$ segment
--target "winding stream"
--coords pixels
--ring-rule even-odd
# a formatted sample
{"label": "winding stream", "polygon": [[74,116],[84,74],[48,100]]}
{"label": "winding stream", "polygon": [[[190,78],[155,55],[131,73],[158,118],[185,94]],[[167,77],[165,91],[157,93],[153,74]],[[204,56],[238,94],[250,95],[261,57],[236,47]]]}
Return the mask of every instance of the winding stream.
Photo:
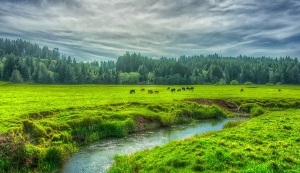
{"label": "winding stream", "polygon": [[119,154],[129,154],[139,150],[145,149],[152,148],[159,145],[162,145],[170,141],[175,140],[181,139],[193,136],[193,135],[210,131],[220,130],[227,121],[239,120],[245,118],[228,118],[230,119],[212,120],[203,120],[199,122],[191,124],[179,125],[173,126],[169,128],[163,128],[155,130],[147,131],[131,134],[123,138],[114,138],[102,140],[99,142],[91,144],[79,150],[77,153],[73,154],[69,161],[64,165],[60,172],[65,173],[98,173],[105,172],[112,164],[114,155]]}

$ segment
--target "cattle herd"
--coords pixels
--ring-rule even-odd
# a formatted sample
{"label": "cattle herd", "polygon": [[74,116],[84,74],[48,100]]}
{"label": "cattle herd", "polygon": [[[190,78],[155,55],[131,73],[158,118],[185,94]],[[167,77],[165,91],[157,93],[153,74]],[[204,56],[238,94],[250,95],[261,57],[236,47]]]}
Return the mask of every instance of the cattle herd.
{"label": "cattle herd", "polygon": [[[177,88],[177,89],[175,88],[167,87],[167,90],[169,90],[173,93],[177,92],[175,91],[179,92],[189,90],[194,91],[194,87],[187,87]],[[157,90],[149,89],[148,92],[148,94],[152,94],[156,93],[154,94],[159,94],[159,91]],[[130,92],[130,94],[135,94],[135,90],[133,89],[131,89]],[[242,88],[241,87],[240,92],[244,92],[244,88]],[[142,87],[141,92],[145,92],[145,89],[143,88]],[[281,89],[278,89],[279,92],[281,92]]]}
{"label": "cattle herd", "polygon": [[[173,93],[177,92],[175,91],[179,92],[189,90],[194,91],[194,87],[185,87],[177,88],[177,89],[175,88],[167,87],[167,90],[169,90]],[[148,92],[148,94],[159,94],[159,91],[157,90],[149,89]],[[134,94],[136,93],[135,89],[131,89],[130,92],[130,94]],[[145,92],[146,90],[143,88],[142,87],[141,92]]]}

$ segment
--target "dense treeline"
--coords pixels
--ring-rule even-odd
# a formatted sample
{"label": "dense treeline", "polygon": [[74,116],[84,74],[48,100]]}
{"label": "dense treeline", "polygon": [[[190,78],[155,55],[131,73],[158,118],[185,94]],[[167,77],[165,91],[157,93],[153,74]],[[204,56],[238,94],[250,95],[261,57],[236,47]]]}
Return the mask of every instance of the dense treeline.
{"label": "dense treeline", "polygon": [[0,39],[0,80],[15,82],[56,83],[67,83],[74,84],[78,83],[125,84],[215,84],[244,83],[248,81],[259,84],[271,83],[300,84],[300,72],[299,74],[300,65],[297,59],[293,59],[289,57],[282,57],[274,59],[265,57],[256,58],[244,56],[232,57],[222,57],[217,54],[205,56],[204,55],[194,56],[182,56],[178,58],[169,58],[163,57],[159,59],[152,59],[135,53],[131,54],[127,53],[119,57],[116,62],[112,61],[102,62],[95,61],[91,62],[76,62],[76,60],[60,54],[58,47],[51,50],[46,46],[42,47],[20,39],[16,40]]}

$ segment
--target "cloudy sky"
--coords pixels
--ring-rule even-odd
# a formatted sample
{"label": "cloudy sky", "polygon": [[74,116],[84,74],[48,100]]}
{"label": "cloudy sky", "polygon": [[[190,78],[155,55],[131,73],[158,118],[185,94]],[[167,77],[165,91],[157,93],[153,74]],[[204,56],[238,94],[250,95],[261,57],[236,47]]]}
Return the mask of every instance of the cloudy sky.
{"label": "cloudy sky", "polygon": [[278,57],[283,56],[300,57],[300,0],[294,0],[174,0],[0,0],[0,37],[15,39],[19,38],[37,43],[41,46],[47,45],[51,49],[58,47],[60,52],[84,61],[116,59],[119,55],[123,55],[126,51],[139,53],[152,57],[177,57],[181,55],[211,54],[216,53],[225,56],[236,56],[241,55]]}

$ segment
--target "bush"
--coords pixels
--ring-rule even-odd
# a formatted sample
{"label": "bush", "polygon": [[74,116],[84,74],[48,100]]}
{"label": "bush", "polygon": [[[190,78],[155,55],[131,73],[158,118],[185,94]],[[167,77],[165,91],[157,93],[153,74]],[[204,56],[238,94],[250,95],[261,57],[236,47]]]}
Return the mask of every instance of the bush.
{"label": "bush", "polygon": [[264,114],[264,110],[260,107],[259,106],[251,108],[250,113],[254,116],[258,116]]}
{"label": "bush", "polygon": [[47,149],[44,159],[45,164],[49,164],[47,165],[51,168],[55,168],[61,166],[64,161],[64,153],[62,148],[60,147],[51,147]]}
{"label": "bush", "polygon": [[274,86],[274,84],[272,83],[266,83],[267,86]]}
{"label": "bush", "polygon": [[281,82],[277,82],[276,85],[283,85],[283,83]]}
{"label": "bush", "polygon": [[226,80],[223,78],[221,78],[218,83],[218,85],[226,85]]}
{"label": "bush", "polygon": [[196,119],[214,118],[220,118],[225,117],[227,116],[225,112],[222,109],[215,105],[211,105],[213,106],[203,107],[205,106],[201,107],[195,108],[192,114],[192,117]]}
{"label": "bush", "polygon": [[236,80],[232,80],[230,83],[230,85],[239,85],[239,82]]}

